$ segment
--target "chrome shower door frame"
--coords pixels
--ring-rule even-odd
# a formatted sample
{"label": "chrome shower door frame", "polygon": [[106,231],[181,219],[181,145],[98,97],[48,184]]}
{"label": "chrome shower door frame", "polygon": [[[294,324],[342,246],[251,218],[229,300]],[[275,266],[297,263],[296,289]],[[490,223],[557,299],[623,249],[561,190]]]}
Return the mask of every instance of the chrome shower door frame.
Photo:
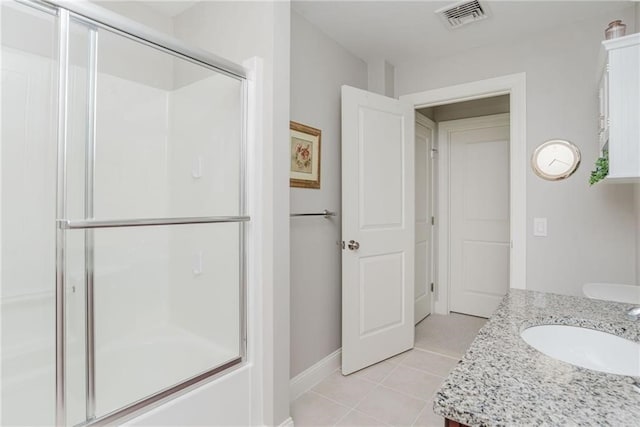
{"label": "chrome shower door frame", "polygon": [[[57,173],[56,196],[56,212],[57,218],[65,218],[67,202],[66,163],[67,119],[68,103],[67,94],[68,74],[70,14],[67,10],[62,9],[58,11],[59,24],[58,44],[58,121],[57,144]],[[57,426],[66,426],[66,315],[65,292],[65,262],[66,232],[57,226],[56,231],[56,336],[56,399],[55,414]]]}
{"label": "chrome shower door frame", "polygon": [[[247,287],[246,278],[247,261],[246,222],[250,221],[247,211],[247,167],[247,125],[248,91],[247,72],[243,67],[211,54],[190,47],[175,39],[143,27],[132,21],[85,2],[30,0],[15,0],[20,3],[58,16],[58,92],[56,208],[56,235],[55,324],[56,380],[55,423],[59,427],[67,426],[66,377],[66,307],[65,294],[66,230],[84,230],[86,295],[85,300],[86,380],[86,420],[81,426],[102,425],[125,420],[176,397],[206,381],[216,377],[246,361],[247,349]],[[239,216],[157,218],[111,221],[94,220],[96,89],[98,43],[98,32],[100,28],[107,30],[155,49],[233,78],[241,82],[240,184]],[[94,229],[101,228],[220,223],[239,223],[239,339],[239,356],[213,368],[100,417],[96,417],[95,382],[94,267]],[[89,32],[89,67],[85,169],[84,220],[74,221],[67,219],[67,164],[69,61],[69,34],[72,21],[86,25]]]}

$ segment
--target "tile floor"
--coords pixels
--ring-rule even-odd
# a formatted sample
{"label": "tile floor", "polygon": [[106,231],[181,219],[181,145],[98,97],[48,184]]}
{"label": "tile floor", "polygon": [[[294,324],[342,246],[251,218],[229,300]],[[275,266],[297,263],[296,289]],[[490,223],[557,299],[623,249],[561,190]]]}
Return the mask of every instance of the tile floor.
{"label": "tile floor", "polygon": [[449,315],[432,314],[416,326],[415,348],[345,377],[338,370],[292,403],[291,411],[295,426],[440,426],[444,426],[444,420],[432,412],[432,397],[450,370],[455,366],[486,321],[480,318],[453,313]]}

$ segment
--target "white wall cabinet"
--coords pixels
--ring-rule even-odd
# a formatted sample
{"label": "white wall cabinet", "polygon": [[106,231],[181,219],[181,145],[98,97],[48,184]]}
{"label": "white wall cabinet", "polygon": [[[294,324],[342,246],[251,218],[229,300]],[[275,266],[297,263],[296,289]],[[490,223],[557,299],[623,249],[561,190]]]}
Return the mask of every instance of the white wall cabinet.
{"label": "white wall cabinet", "polygon": [[607,61],[600,83],[599,93],[600,97],[600,150],[609,149],[609,174],[605,180],[609,182],[640,182],[640,33],[602,42],[606,51]]}

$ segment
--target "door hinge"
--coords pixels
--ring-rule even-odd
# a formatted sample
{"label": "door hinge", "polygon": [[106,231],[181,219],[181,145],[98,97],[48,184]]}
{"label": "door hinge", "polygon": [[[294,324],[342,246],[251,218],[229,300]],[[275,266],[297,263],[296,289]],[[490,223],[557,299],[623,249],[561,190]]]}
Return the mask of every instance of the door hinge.
{"label": "door hinge", "polygon": [[433,281],[430,285],[431,292],[434,292],[435,287]]}
{"label": "door hinge", "polygon": [[435,225],[435,218],[433,215],[431,218],[431,225]]}
{"label": "door hinge", "polygon": [[437,148],[431,148],[430,153],[430,155],[431,159],[434,159],[438,151]]}
{"label": "door hinge", "polygon": [[345,248],[345,241],[339,241],[337,242],[336,243],[344,250]]}

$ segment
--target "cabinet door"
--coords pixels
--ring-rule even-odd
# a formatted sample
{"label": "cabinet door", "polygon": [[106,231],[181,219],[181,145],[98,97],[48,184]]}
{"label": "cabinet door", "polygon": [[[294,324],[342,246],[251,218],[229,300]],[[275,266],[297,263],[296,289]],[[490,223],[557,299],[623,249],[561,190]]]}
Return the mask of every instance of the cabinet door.
{"label": "cabinet door", "polygon": [[609,110],[608,103],[609,105],[608,96],[609,98],[608,89],[609,78],[608,67],[608,63],[603,72],[599,85],[599,135],[600,151],[602,151],[609,138]]}
{"label": "cabinet door", "polygon": [[625,45],[612,45],[611,49],[608,54],[608,76],[607,89],[609,121],[608,131],[609,169],[607,180],[621,182],[638,182],[640,178],[640,128],[637,121],[640,116],[640,64],[640,34],[633,34],[628,38],[620,39]]}

